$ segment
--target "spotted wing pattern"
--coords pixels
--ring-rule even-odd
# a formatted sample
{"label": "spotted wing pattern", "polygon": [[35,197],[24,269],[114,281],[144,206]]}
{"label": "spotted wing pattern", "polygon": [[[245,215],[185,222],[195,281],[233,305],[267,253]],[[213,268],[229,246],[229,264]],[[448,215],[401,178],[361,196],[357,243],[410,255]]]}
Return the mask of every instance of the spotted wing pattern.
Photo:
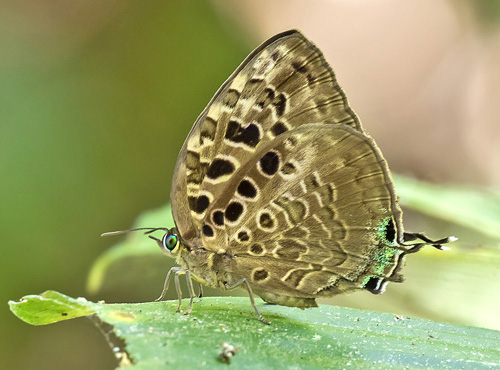
{"label": "spotted wing pattern", "polygon": [[[321,52],[298,31],[288,31],[272,38],[255,50],[222,86],[197,120],[186,140],[178,158],[171,191],[172,207],[177,228],[185,244],[234,257],[232,269],[240,276],[249,279],[257,290],[268,291],[306,297],[349,290],[362,284],[360,280],[374,268],[370,264],[381,250],[380,229],[393,231],[390,242],[402,240],[401,212],[397,204],[387,164],[373,141],[364,131],[358,118],[349,106],[345,95]],[[397,260],[397,252],[386,258]]]}
{"label": "spotted wing pattern", "polygon": [[[233,270],[252,281],[257,291],[268,291],[297,297],[328,296],[362,287],[365,277],[369,275],[391,275],[401,252],[384,246],[397,244],[397,234],[394,228],[401,214],[396,202],[389,173],[385,161],[374,146],[373,140],[346,126],[307,124],[274,141],[271,151],[278,154],[279,164],[275,175],[258,190],[259,198],[254,202],[248,202],[235,195],[232,201],[241,203],[244,209],[241,222],[228,232],[231,237],[229,250],[235,257]],[[262,179],[258,160],[254,167],[245,173],[246,178]],[[376,263],[382,250],[388,260],[380,264]]]}

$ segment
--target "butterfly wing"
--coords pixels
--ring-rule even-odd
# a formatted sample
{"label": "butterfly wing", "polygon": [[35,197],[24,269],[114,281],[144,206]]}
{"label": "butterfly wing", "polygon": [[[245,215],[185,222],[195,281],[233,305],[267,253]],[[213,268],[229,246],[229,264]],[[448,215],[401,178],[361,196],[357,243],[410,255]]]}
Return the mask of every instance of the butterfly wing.
{"label": "butterfly wing", "polygon": [[[184,242],[193,245],[200,245],[209,250],[218,251],[227,250],[229,243],[227,223],[240,211],[235,205],[227,210],[232,193],[227,189],[236,182],[235,172],[241,172],[253,163],[248,162],[279,136],[308,123],[315,123],[343,125],[362,133],[363,129],[358,118],[348,105],[345,94],[337,82],[334,73],[319,50],[299,32],[292,30],[277,35],[267,41],[250,54],[247,58],[220,88],[195,123],[180,152],[173,177],[171,197],[174,220]],[[248,185],[246,191],[252,193],[252,186]]]}
{"label": "butterfly wing", "polygon": [[[448,238],[434,241],[419,233],[403,233],[402,216],[386,161],[374,141],[365,133],[359,120],[348,104],[344,93],[320,51],[298,31],[288,31],[271,38],[253,52],[220,88],[195,123],[180,152],[174,174],[171,191],[172,211],[182,246],[176,251],[178,262],[200,280],[214,286],[230,287],[246,279],[255,292],[268,302],[303,307],[315,306],[314,299],[362,288],[380,294],[388,281],[402,281],[399,273],[405,253],[414,253],[428,243],[442,250],[441,245],[454,239]],[[421,243],[403,244],[413,239],[421,239]]]}
{"label": "butterfly wing", "polygon": [[[268,293],[296,297],[313,297],[328,296],[364,287],[372,277],[380,286],[374,286],[374,291],[381,288],[382,280],[387,279],[398,280],[399,261],[404,254],[401,249],[396,248],[402,239],[401,214],[386,162],[371,138],[347,126],[317,123],[304,125],[277,138],[254,158],[241,174],[237,173],[239,181],[251,181],[256,184],[257,196],[252,200],[238,195],[238,187],[229,203],[238,202],[243,208],[241,218],[228,227],[229,250],[233,259],[231,268],[237,279],[246,278],[258,294]],[[277,168],[271,177],[262,161],[269,153],[277,153],[276,165],[267,168]]]}

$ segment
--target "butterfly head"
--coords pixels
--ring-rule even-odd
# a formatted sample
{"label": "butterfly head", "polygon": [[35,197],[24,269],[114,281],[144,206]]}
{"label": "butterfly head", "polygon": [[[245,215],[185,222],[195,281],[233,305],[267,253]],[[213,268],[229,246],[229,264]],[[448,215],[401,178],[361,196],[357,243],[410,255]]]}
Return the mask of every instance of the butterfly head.
{"label": "butterfly head", "polygon": [[[161,249],[163,253],[169,256],[177,254],[179,252],[181,244],[177,229],[175,227],[170,229],[166,228],[137,228],[128,230],[118,231],[104,233],[100,236],[106,236],[117,235],[126,233],[134,231],[144,231],[144,234],[148,235],[148,237],[156,241],[158,245]],[[165,232],[162,238],[160,239],[152,235],[149,235],[157,231],[163,231]]]}

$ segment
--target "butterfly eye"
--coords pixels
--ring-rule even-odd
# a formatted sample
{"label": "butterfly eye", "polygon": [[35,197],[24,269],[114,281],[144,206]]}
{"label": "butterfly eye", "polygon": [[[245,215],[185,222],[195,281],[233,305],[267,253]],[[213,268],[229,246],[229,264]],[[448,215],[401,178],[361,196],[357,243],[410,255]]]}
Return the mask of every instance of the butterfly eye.
{"label": "butterfly eye", "polygon": [[172,234],[165,236],[163,243],[165,248],[171,251],[176,247],[178,243],[178,239],[177,235],[173,234]]}

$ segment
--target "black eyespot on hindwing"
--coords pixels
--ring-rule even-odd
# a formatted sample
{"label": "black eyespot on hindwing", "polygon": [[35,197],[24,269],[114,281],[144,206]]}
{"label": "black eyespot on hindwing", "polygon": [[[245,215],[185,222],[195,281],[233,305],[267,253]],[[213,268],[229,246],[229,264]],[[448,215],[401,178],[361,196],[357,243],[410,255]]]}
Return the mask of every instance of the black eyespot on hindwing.
{"label": "black eyespot on hindwing", "polygon": [[277,171],[279,167],[280,161],[280,159],[277,153],[273,151],[269,151],[260,159],[259,164],[260,162],[260,167],[265,174],[270,176],[275,174]]}
{"label": "black eyespot on hindwing", "polygon": [[253,271],[252,277],[254,281],[260,281],[264,280],[268,277],[269,273],[265,270],[262,268],[260,268]]}
{"label": "black eyespot on hindwing", "polygon": [[241,231],[237,233],[237,238],[240,242],[244,242],[249,240],[250,238],[247,232],[245,231]]}
{"label": "black eyespot on hindwing", "polygon": [[242,214],[244,209],[242,204],[238,202],[232,202],[226,207],[225,214],[225,218],[231,222],[235,222]]}
{"label": "black eyespot on hindwing", "polygon": [[223,226],[224,224],[224,214],[222,211],[218,210],[216,211],[214,211],[212,215],[212,219],[215,225],[219,226]]}
{"label": "black eyespot on hindwing", "polygon": [[385,239],[392,243],[396,241],[396,232],[393,218],[391,218],[388,223],[385,232]]}
{"label": "black eyespot on hindwing", "polygon": [[384,292],[386,283],[383,278],[376,276],[370,276],[364,285],[363,284],[364,289],[365,289],[369,291],[373,294],[380,294]]}
{"label": "black eyespot on hindwing", "polygon": [[272,218],[268,213],[265,212],[261,214],[259,218],[259,224],[262,228],[266,229],[270,229],[273,228],[274,224],[274,222]]}
{"label": "black eyespot on hindwing", "polygon": [[206,224],[202,226],[202,231],[205,236],[210,237],[214,236],[214,233],[212,227]]}
{"label": "black eyespot on hindwing", "polygon": [[239,194],[245,197],[250,198],[255,198],[257,194],[257,191],[254,185],[249,181],[244,179],[245,180],[242,180],[238,186],[237,191]]}
{"label": "black eyespot on hindwing", "polygon": [[263,253],[264,252],[263,248],[260,244],[254,243],[250,248],[250,252],[254,254],[259,255]]}

